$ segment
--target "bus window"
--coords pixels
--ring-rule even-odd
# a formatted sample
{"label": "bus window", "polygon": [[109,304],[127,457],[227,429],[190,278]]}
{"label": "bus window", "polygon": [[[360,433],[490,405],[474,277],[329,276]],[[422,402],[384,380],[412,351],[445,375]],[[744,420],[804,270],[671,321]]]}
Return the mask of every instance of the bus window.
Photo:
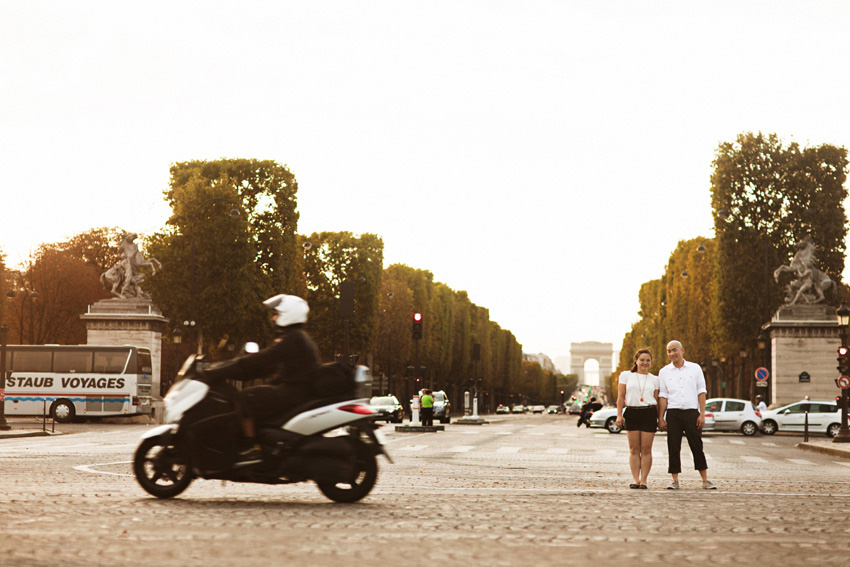
{"label": "bus window", "polygon": [[152,361],[150,351],[146,349],[137,349],[137,358],[138,366],[137,373],[141,374],[145,374],[149,376],[152,374]]}
{"label": "bus window", "polygon": [[52,372],[52,352],[48,351],[14,351],[12,370],[16,372]]}
{"label": "bus window", "polygon": [[92,369],[92,353],[83,351],[56,351],[54,355],[54,362],[53,371],[56,373],[91,373]]}
{"label": "bus window", "polygon": [[130,351],[96,351],[94,354],[94,370],[96,373],[115,374],[120,374],[124,372],[129,352]]}

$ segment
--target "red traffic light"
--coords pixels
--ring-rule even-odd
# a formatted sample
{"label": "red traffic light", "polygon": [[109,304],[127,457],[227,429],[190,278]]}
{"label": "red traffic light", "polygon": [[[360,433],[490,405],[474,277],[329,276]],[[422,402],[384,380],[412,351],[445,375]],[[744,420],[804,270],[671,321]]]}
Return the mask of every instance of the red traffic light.
{"label": "red traffic light", "polygon": [[423,318],[422,314],[417,312],[413,314],[412,331],[412,337],[417,340],[423,338]]}
{"label": "red traffic light", "polygon": [[842,347],[838,347],[837,352],[840,357],[844,357],[848,356],[849,353],[850,355],[850,347],[844,346],[840,346]]}

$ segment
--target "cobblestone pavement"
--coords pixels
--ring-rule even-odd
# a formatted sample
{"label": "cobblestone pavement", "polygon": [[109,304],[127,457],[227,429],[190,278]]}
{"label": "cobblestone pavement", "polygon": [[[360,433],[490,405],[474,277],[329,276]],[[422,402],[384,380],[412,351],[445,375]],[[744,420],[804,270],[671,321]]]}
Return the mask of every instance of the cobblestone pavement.
{"label": "cobblestone pavement", "polygon": [[[657,436],[649,490],[628,490],[627,436],[575,427],[575,416],[506,416],[483,426],[449,425],[440,433],[398,433],[384,427],[395,465],[382,460],[377,489],[359,504],[341,505],[327,501],[313,484],[273,487],[197,480],[176,500],[158,500],[145,494],[131,475],[130,460],[140,435],[150,425],[121,423],[56,426],[65,435],[0,440],[0,467],[3,489],[0,498],[0,567],[138,564],[176,566],[335,565],[390,563],[416,567],[423,565],[614,565],[737,565],[749,563],[850,565],[850,459],[799,449],[800,437],[706,434],[710,476],[720,488],[716,491],[700,490],[696,471],[684,470],[681,491],[666,491],[666,437]],[[684,443],[683,464],[691,463]]]}

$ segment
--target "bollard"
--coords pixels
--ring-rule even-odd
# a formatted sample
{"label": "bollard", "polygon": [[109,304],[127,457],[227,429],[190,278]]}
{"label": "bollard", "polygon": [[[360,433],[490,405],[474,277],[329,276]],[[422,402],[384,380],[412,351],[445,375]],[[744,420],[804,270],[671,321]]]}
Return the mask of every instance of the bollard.
{"label": "bollard", "polygon": [[411,407],[411,425],[417,426],[421,425],[420,420],[419,414],[420,404],[420,399],[418,395],[413,397],[413,401]]}
{"label": "bollard", "polygon": [[473,410],[472,417],[473,419],[477,419],[479,418],[478,413],[478,398],[476,397],[474,398],[473,399]]}
{"label": "bollard", "polygon": [[808,442],[809,440],[809,412],[807,411],[805,412],[804,433],[804,442]]}

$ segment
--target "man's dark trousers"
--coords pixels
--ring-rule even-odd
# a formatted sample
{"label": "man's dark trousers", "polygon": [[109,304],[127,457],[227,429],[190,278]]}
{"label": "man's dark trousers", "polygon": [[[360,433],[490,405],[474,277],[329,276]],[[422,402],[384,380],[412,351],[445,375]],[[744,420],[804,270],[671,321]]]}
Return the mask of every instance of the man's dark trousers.
{"label": "man's dark trousers", "polygon": [[686,437],[693,457],[695,470],[707,470],[707,464],[703,450],[703,445],[700,431],[697,427],[697,420],[700,411],[696,409],[668,409],[666,418],[667,424],[667,439],[669,459],[668,474],[681,474],[681,460],[680,456],[682,436]]}

